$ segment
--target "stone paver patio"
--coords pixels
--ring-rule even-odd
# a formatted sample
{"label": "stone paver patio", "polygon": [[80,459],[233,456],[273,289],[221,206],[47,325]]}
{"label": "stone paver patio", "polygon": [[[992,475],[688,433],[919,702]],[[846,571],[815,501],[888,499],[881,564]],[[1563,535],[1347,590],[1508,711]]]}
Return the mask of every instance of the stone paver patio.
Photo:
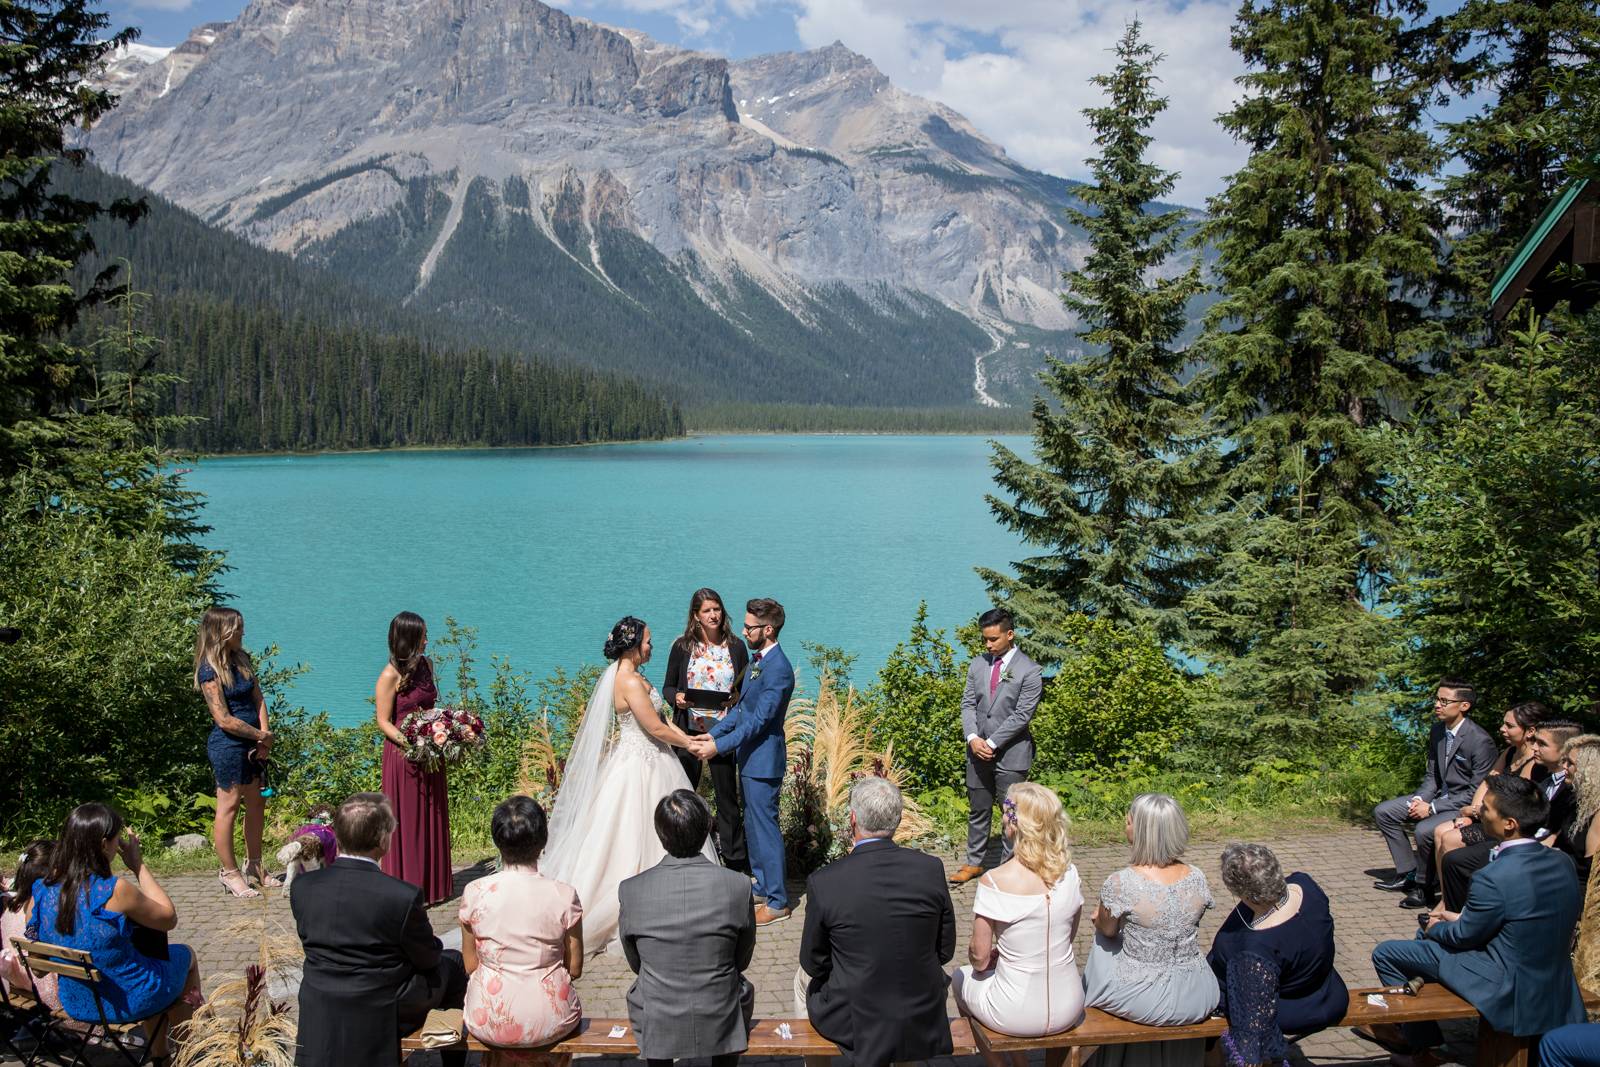
{"label": "stone paver patio", "polygon": [[[1336,924],[1338,968],[1350,986],[1376,984],[1369,953],[1377,941],[1414,935],[1416,914],[1397,907],[1399,895],[1373,889],[1373,875],[1389,870],[1388,854],[1375,831],[1335,828],[1270,841],[1287,871],[1303,870],[1311,874],[1331,898]],[[286,899],[278,895],[265,903],[234,900],[223,894],[213,875],[179,875],[164,881],[181,917],[174,939],[192,945],[198,952],[208,988],[221,976],[238,973],[255,958],[256,944],[229,931],[244,917],[264,911],[270,926],[285,937],[294,936]],[[757,1017],[793,1015],[792,985],[803,923],[804,903],[796,886],[796,912],[791,919],[759,931],[756,955],[747,975],[757,990]],[[587,1015],[625,1016],[624,995],[633,978],[621,956],[592,956],[578,985]],[[1125,847],[1074,848],[1074,861],[1084,885],[1086,905],[1077,940],[1079,959],[1085,959],[1091,936],[1088,920],[1104,878],[1126,862]],[[1340,1029],[1309,1037],[1299,1049],[1308,1061],[1319,1064],[1387,1064],[1387,1056]],[[1206,946],[1234,903],[1221,884],[1217,866],[1222,840],[1196,841],[1188,858],[1206,872],[1218,903],[1202,925],[1202,944]],[[958,921],[958,950],[951,967],[964,963],[975,887],[972,883],[953,893]],[[1459,1023],[1449,1034],[1455,1060],[1470,1063],[1473,1027]],[[458,928],[453,903],[432,910],[434,928],[442,934]],[[482,865],[457,871],[458,888],[488,869]],[[963,1064],[982,1062],[969,1056]],[[412,1061],[424,1067],[427,1058]]]}

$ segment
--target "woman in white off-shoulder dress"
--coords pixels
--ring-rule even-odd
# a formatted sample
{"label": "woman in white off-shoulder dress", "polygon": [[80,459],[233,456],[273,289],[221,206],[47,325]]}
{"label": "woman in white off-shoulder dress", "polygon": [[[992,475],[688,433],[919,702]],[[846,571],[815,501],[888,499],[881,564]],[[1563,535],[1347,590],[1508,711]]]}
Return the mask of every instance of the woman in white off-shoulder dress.
{"label": "woman in white off-shoulder dress", "polygon": [[[603,650],[612,663],[595,688],[570,751],[552,813],[549,845],[539,863],[540,874],[574,887],[583,910],[584,941],[590,953],[618,948],[618,887],[622,881],[656,865],[666,854],[654,830],[654,810],[663,797],[691,785],[672,748],[685,746],[688,736],[662,715],[663,700],[638,669],[651,657],[651,633],[643,621],[628,615],[614,626]],[[704,853],[713,863],[718,859],[708,839]]]}
{"label": "woman in white off-shoulder dress", "polygon": [[[978,885],[974,903],[974,927],[969,949],[970,965],[959,968],[953,977],[958,1008],[991,1030],[1018,1037],[1038,1037],[1071,1029],[1083,1021],[1084,991],[1072,946],[1083,904],[1079,878],[1067,848],[1065,812],[1054,792],[1036,783],[1013,784],[1003,803],[1004,832],[1014,845],[1013,858],[984,877]],[[983,1050],[990,1065],[1003,1063],[996,1054]]]}

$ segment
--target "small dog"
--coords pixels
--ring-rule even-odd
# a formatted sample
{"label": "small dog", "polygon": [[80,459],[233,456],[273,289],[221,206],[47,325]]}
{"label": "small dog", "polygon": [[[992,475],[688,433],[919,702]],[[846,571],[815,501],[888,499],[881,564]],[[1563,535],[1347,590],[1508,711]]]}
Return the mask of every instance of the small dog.
{"label": "small dog", "polygon": [[294,837],[277,853],[277,859],[285,868],[284,889],[288,889],[294,878],[307,871],[319,869],[332,863],[337,855],[337,842],[331,826],[334,810],[327,805],[316,805],[307,812],[306,823],[297,830]]}

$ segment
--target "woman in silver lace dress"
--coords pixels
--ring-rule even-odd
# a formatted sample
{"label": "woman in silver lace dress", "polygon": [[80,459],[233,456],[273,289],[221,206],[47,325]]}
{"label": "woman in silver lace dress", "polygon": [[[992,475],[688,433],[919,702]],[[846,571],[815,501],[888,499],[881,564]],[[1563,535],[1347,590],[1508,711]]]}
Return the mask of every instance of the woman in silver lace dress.
{"label": "woman in silver lace dress", "polygon": [[[1205,1020],[1218,1006],[1219,985],[1198,945],[1197,932],[1201,917],[1214,904],[1204,873],[1180,860],[1189,839],[1187,821],[1178,802],[1166,794],[1142,794],[1133,800],[1124,829],[1132,848],[1129,866],[1112,874],[1104,883],[1094,921],[1096,933],[1086,969],[1087,1004],[1124,1019],[1148,1025],[1185,1025]],[[1097,1067],[1198,1067],[1204,1057],[1204,1039],[1102,1047],[1097,1054]]]}

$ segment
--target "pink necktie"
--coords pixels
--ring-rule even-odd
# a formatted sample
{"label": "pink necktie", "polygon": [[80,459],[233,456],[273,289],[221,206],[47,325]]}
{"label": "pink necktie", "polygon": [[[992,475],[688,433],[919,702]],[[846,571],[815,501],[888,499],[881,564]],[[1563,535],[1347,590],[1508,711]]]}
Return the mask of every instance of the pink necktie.
{"label": "pink necktie", "polygon": [[1002,659],[996,658],[993,662],[991,671],[990,686],[990,694],[992,700],[997,690],[1001,675],[1002,667]]}

